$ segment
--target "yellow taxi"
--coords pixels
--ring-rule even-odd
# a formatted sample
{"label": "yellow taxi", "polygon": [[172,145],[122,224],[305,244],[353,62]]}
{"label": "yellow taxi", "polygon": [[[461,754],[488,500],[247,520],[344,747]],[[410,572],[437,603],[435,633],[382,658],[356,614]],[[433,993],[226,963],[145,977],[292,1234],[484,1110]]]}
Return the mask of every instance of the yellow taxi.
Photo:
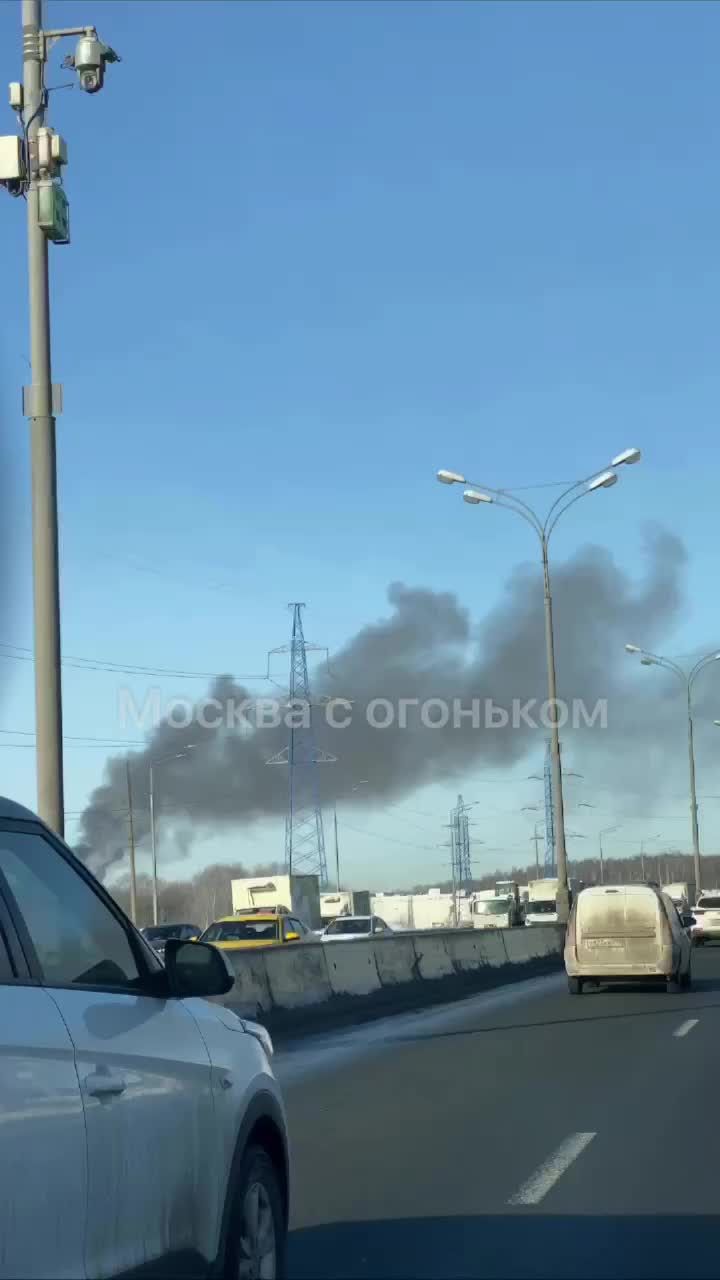
{"label": "yellow taxi", "polygon": [[248,909],[215,921],[201,934],[199,941],[210,943],[225,951],[233,951],[299,942],[309,937],[311,933],[304,924],[294,916],[266,909],[262,910]]}

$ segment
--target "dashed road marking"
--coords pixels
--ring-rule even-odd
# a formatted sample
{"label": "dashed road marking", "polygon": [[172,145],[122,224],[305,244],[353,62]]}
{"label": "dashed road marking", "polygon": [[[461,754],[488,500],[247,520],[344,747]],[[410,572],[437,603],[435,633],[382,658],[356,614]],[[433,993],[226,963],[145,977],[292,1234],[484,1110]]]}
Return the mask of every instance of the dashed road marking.
{"label": "dashed road marking", "polygon": [[673,1033],[674,1037],[678,1038],[686,1036],[692,1029],[698,1023],[699,1019],[689,1019],[682,1023]]}
{"label": "dashed road marking", "polygon": [[507,1202],[511,1205],[535,1205],[541,1201],[578,1157],[587,1147],[596,1135],[594,1132],[579,1132],[570,1135],[519,1189]]}

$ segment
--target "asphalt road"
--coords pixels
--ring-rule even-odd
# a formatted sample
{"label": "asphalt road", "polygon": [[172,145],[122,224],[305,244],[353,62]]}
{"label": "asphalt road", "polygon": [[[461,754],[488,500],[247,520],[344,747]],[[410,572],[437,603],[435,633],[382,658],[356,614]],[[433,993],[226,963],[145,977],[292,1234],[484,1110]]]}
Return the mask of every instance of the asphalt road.
{"label": "asphalt road", "polygon": [[445,1007],[306,1042],[278,1055],[278,1072],[286,1090],[292,1146],[294,1198],[290,1258],[292,1280],[362,1277],[720,1277],[720,945],[694,952],[694,988],[680,996],[642,987],[568,995],[564,975],[535,979]]}

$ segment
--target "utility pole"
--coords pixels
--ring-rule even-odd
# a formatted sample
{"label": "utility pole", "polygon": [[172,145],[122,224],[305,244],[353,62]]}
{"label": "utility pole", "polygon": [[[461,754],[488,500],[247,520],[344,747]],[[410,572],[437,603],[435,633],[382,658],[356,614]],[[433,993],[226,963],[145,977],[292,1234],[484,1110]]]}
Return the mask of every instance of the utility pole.
{"label": "utility pole", "polygon": [[535,825],[534,835],[530,839],[534,841],[535,851],[536,878],[540,879],[539,844],[539,840],[540,838],[538,828],[539,824],[537,822]]}
{"label": "utility pole", "polygon": [[68,159],[65,141],[45,124],[49,91],[45,85],[45,68],[49,52],[60,39],[78,35],[75,52],[62,65],[76,70],[81,90],[93,94],[102,88],[106,63],[119,61],[117,53],[99,41],[94,26],[42,30],[42,0],[21,0],[23,80],[9,84],[10,107],[16,112],[22,135],[0,137],[0,183],[13,197],[24,196],[27,204],[28,283],[31,383],[23,389],[23,413],[30,423],[37,797],[37,808],[44,821],[62,837],[64,830],[61,665],[56,444],[56,416],[62,412],[62,386],[52,384],[48,243],[69,244],[69,210],[60,174]]}
{"label": "utility pole", "polygon": [[340,881],[339,843],[338,838],[338,830],[337,807],[335,802],[334,809],[334,835],[335,851],[336,873],[336,883],[337,891],[339,894],[341,888]]}
{"label": "utility pole", "polygon": [[41,0],[22,0],[23,70],[23,101],[27,151],[27,195],[31,384],[24,408],[31,424],[32,524],[36,726],[37,792],[39,816],[62,837],[64,829],[62,718],[56,445],[51,365],[48,240],[39,220],[40,181],[38,131],[44,124],[47,97],[44,86],[45,42],[41,34]]}
{"label": "utility pole", "polygon": [[133,923],[137,924],[137,897],[136,874],[134,828],[133,821],[133,809],[130,764],[126,759],[126,771],[129,819],[129,841],[130,863],[130,915]]}
{"label": "utility pole", "polygon": [[151,837],[152,871],[152,900],[153,924],[158,925],[158,895],[157,872],[156,837],[155,824],[154,797],[154,784],[153,765],[151,762],[149,770],[149,802]]}

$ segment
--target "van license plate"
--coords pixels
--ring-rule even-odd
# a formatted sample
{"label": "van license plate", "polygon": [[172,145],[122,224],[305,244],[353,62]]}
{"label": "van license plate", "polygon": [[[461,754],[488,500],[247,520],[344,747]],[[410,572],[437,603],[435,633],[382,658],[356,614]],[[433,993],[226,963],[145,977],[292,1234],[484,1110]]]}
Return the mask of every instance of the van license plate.
{"label": "van license plate", "polygon": [[586,946],[591,949],[611,949],[622,950],[624,945],[622,940],[607,938],[586,939]]}

